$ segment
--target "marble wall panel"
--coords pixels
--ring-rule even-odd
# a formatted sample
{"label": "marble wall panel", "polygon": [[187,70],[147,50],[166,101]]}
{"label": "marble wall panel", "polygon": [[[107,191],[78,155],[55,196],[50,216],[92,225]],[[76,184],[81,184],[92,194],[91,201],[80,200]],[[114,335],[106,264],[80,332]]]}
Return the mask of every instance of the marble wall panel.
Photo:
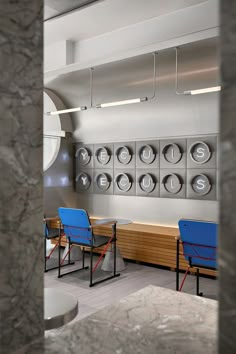
{"label": "marble wall panel", "polygon": [[219,353],[230,354],[236,352],[235,328],[236,328],[236,230],[235,206],[236,194],[236,121],[235,117],[236,111],[236,48],[235,44],[236,40],[236,3],[232,0],[221,0],[221,6],[220,10],[221,16],[221,80],[223,85],[223,89],[221,95],[221,117],[220,121],[221,137],[220,147],[221,151],[221,167],[220,210],[220,252],[219,256],[220,270],[220,309],[219,314],[220,318],[219,323]]}
{"label": "marble wall panel", "polygon": [[0,354],[12,353],[38,338],[42,338],[44,329],[43,320],[43,253],[42,220],[42,122],[43,118],[42,99],[43,73],[43,0],[28,0],[20,1],[2,0],[1,4],[0,19],[0,150],[0,193],[1,197],[0,216],[0,335]]}

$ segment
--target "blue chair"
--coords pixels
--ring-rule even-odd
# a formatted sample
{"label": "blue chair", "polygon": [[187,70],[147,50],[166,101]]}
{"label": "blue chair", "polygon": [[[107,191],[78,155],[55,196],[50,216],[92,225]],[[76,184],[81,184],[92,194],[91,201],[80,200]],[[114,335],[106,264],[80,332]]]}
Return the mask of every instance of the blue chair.
{"label": "blue chair", "polygon": [[[47,266],[47,262],[51,257],[52,255],[59,245],[59,237],[60,231],[59,233],[59,228],[51,228],[48,222],[53,218],[46,218],[45,214],[44,217],[43,222],[44,242],[44,272],[49,272],[47,271],[53,270],[58,268],[58,266],[56,266],[48,268]],[[51,239],[56,239],[56,243],[52,250],[50,252],[48,256],[47,255],[47,240],[53,240]],[[63,266],[71,264],[70,265],[74,264],[74,262],[70,262],[70,258],[69,261],[69,262]]]}
{"label": "blue chair", "polygon": [[[77,269],[63,274],[61,274],[61,265],[64,261],[60,259],[60,251],[59,253],[59,257],[58,278],[71,273],[81,270],[90,268],[90,281],[89,286],[91,287],[97,284],[110,279],[120,276],[120,274],[116,272],[116,222],[109,223],[112,228],[112,234],[110,237],[102,235],[94,235],[93,230],[96,226],[91,225],[88,213],[84,209],[80,209],[64,208],[62,207],[58,209],[58,214],[61,219],[62,227],[69,243],[69,247],[68,254],[70,254],[71,249],[74,245],[78,245],[82,247],[82,252],[83,256],[82,263],[82,268]],[[113,243],[114,247],[114,260],[113,275],[96,281],[95,283],[93,280],[93,274],[97,268],[103,256],[111,243]],[[93,249],[104,246],[104,250],[93,268]],[[84,252],[84,247],[90,248],[90,267],[85,267]],[[61,246],[61,234],[59,240],[59,250]],[[66,258],[66,254],[64,258]]]}
{"label": "blue chair", "polygon": [[[181,219],[178,224],[179,226],[180,235],[177,239],[176,266],[176,290],[181,291],[190,268],[196,268],[196,294],[201,297],[203,293],[199,291],[199,268],[202,268],[212,270],[217,270],[217,242],[218,226],[216,223],[203,221],[193,220],[189,220]],[[182,243],[183,249],[183,254],[185,259],[188,263],[188,266],[181,284],[179,288],[179,263],[180,247],[180,243]]]}

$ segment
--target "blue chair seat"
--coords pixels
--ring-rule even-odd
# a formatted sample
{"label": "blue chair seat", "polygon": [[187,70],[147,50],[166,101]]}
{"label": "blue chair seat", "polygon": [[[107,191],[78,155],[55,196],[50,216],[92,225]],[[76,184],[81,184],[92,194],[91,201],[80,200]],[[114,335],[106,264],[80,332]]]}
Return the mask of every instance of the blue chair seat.
{"label": "blue chair seat", "polygon": [[[95,236],[94,237],[93,248],[101,247],[107,244],[109,237],[105,236],[97,235]],[[72,244],[76,244],[87,247],[89,245],[86,243],[84,243],[78,240],[78,241],[73,240],[75,241],[71,242]]]}

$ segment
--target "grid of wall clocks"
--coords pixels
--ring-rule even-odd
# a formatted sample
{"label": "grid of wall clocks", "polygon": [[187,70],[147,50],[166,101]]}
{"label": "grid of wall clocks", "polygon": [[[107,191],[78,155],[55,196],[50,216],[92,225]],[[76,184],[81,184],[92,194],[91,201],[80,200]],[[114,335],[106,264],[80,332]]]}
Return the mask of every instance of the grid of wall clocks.
{"label": "grid of wall clocks", "polygon": [[122,143],[82,144],[75,144],[75,184],[77,193],[89,193],[100,194],[168,198],[183,198],[207,200],[217,200],[217,184],[218,166],[217,145],[218,137],[214,135],[201,137],[193,137],[166,139],[160,139],[145,141],[131,141]]}

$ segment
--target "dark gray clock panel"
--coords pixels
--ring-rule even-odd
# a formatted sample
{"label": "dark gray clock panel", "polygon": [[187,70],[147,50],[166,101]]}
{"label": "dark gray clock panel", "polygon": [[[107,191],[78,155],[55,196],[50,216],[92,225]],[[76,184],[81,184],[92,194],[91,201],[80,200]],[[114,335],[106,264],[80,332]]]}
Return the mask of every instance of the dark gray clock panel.
{"label": "dark gray clock panel", "polygon": [[175,169],[177,170],[171,169],[164,169],[160,170],[160,197],[165,198],[181,198],[181,199],[186,197],[186,174],[184,169]]}
{"label": "dark gray clock panel", "polygon": [[133,169],[122,169],[124,170],[119,169],[115,169],[114,172],[114,194],[121,195],[132,195],[132,196],[136,195],[136,190],[135,181],[136,183],[135,176],[135,170]]}
{"label": "dark gray clock panel", "polygon": [[159,147],[159,141],[154,141],[150,140],[148,141],[136,142],[136,168],[144,168],[148,169],[153,168],[159,168],[160,163],[159,162],[159,152],[160,154]]}
{"label": "dark gray clock panel", "polygon": [[135,142],[126,142],[124,143],[118,143],[114,144],[114,168],[120,168],[124,169],[129,168],[134,169],[135,167],[135,162],[136,158],[135,153]]}
{"label": "dark gray clock panel", "polygon": [[94,172],[94,177],[93,181],[94,185],[94,193],[101,194],[113,194],[113,169],[105,169],[103,170],[99,169],[95,169]]}
{"label": "dark gray clock panel", "polygon": [[136,195],[140,196],[155,197],[159,197],[160,193],[159,173],[159,169],[149,169],[147,172],[147,169],[137,169],[136,172]]}
{"label": "dark gray clock panel", "polygon": [[93,193],[93,170],[91,169],[83,169],[78,172],[75,179],[76,191],[79,193]]}
{"label": "dark gray clock panel", "polygon": [[157,139],[142,141],[133,141],[121,143],[87,144],[75,144],[75,179],[76,191],[80,193],[113,194],[131,196],[171,198],[184,198],[204,200],[217,200],[218,192],[218,186],[217,179],[218,171],[217,136],[210,135],[202,137]]}
{"label": "dark gray clock panel", "polygon": [[216,177],[216,170],[212,169],[189,169],[187,172],[187,198],[191,199],[208,200],[216,200],[217,198]]}
{"label": "dark gray clock panel", "polygon": [[76,170],[82,169],[86,169],[93,168],[94,166],[94,158],[93,153],[94,153],[92,144],[76,144],[75,154]]}
{"label": "dark gray clock panel", "polygon": [[94,146],[94,168],[99,169],[97,168],[105,169],[109,169],[113,168],[114,153],[113,152],[113,144],[97,144],[95,145]]}
{"label": "dark gray clock panel", "polygon": [[161,140],[160,143],[160,168],[186,168],[186,146],[187,142],[186,139],[171,139],[166,140]]}
{"label": "dark gray clock panel", "polygon": [[187,162],[187,168],[200,168],[198,169],[207,168],[211,168],[215,169],[217,166],[217,138],[216,136],[214,137],[203,137],[193,138],[187,139],[187,149],[188,153]]}

